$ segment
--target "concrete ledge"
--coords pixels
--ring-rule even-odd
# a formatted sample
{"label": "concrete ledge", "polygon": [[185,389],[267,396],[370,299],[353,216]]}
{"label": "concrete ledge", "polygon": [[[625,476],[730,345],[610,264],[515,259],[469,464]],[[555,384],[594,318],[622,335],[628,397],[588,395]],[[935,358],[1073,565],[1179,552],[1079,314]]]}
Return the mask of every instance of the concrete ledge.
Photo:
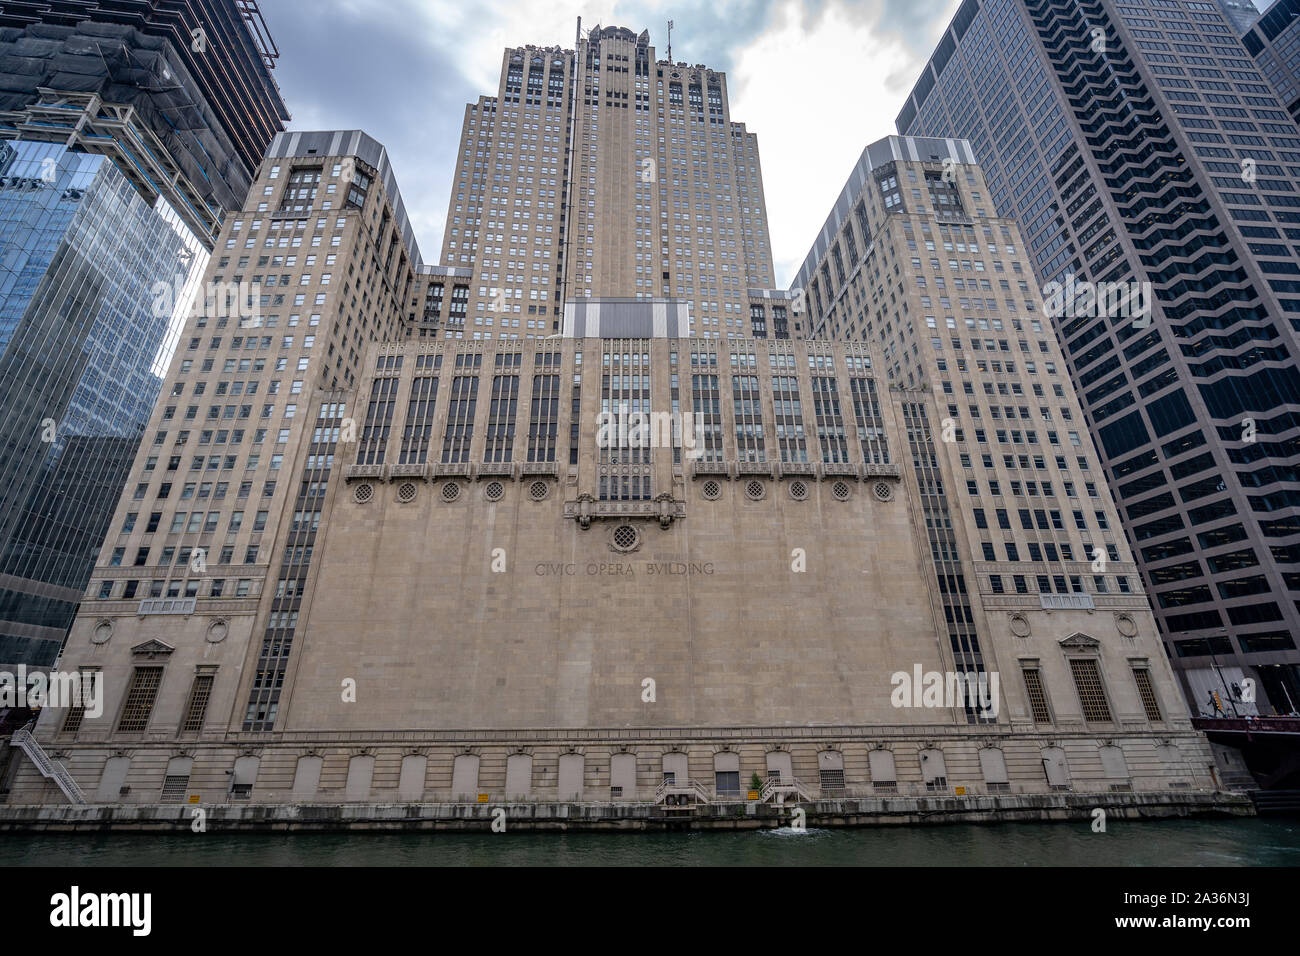
{"label": "concrete ledge", "polygon": [[[539,831],[633,831],[695,829],[752,829],[788,826],[794,804],[781,808],[753,803],[716,804],[673,813],[653,804],[542,803],[532,804],[246,804],[192,805],[186,804],[0,806],[0,832],[169,831],[190,829],[195,809],[203,808],[209,832],[400,830],[489,831],[498,810],[504,809],[507,829]],[[848,827],[892,824],[998,823],[1085,820],[1100,806],[1112,819],[1135,820],[1198,817],[1254,817],[1254,806],[1245,794],[1196,791],[1172,793],[1069,793],[956,797],[880,797],[831,800],[801,804],[808,827]]]}

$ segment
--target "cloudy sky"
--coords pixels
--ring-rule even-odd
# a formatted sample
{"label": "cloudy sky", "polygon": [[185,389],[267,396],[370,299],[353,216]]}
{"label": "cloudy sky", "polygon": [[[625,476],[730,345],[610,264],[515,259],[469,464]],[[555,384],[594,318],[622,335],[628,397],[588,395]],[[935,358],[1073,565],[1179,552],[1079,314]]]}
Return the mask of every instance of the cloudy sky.
{"label": "cloudy sky", "polygon": [[[778,284],[786,287],[865,144],[895,132],[893,119],[959,0],[531,0],[263,0],[259,3],[282,56],[275,73],[293,117],[291,129],[362,129],[387,146],[426,263],[435,261],[441,249],[452,173],[465,104],[496,92],[503,48],[527,43],[573,47],[577,15],[587,29],[599,24],[649,30],[658,56],[665,56],[666,22],[674,19],[674,60],[705,64],[728,73],[732,117],[758,134]],[[825,89],[848,91],[827,97]]]}

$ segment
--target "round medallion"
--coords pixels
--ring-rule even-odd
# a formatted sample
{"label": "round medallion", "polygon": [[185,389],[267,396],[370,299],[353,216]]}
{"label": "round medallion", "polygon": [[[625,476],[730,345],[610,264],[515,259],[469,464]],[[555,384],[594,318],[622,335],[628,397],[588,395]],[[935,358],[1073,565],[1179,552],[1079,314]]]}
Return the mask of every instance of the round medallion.
{"label": "round medallion", "polygon": [[374,490],[372,484],[363,482],[355,486],[353,494],[355,501],[360,504],[368,503],[373,497]]}
{"label": "round medallion", "polygon": [[224,640],[228,636],[229,630],[229,626],[227,621],[223,619],[218,619],[209,626],[206,636],[206,640],[211,643],[218,643]]}

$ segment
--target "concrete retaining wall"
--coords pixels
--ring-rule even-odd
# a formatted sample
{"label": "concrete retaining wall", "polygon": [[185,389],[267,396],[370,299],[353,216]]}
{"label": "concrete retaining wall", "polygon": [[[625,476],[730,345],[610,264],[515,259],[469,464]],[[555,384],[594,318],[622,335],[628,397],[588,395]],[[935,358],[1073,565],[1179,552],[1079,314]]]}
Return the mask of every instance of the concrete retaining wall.
{"label": "concrete retaining wall", "polygon": [[[200,808],[208,832],[372,830],[489,830],[502,809],[507,829],[542,831],[596,830],[751,829],[790,826],[792,809],[749,803],[712,804],[687,811],[670,811],[652,804],[537,803],[526,804],[355,804],[269,805],[264,804],[32,806],[0,806],[0,831],[190,831]],[[906,797],[866,798],[820,801],[801,805],[809,827],[844,827],[894,824],[993,823],[1024,821],[1088,821],[1098,806],[1112,819],[1137,820],[1214,816],[1254,816],[1254,807],[1244,794],[1200,791],[1179,793],[1071,793],[928,798]]]}

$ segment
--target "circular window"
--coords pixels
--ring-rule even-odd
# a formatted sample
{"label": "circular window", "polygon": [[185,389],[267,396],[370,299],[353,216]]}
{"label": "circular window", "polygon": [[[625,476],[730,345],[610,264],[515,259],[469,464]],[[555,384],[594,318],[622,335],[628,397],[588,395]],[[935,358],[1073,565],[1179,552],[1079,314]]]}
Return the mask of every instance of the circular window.
{"label": "circular window", "polygon": [[372,499],[374,491],[373,486],[368,483],[361,483],[356,486],[354,490],[354,500],[358,503],[367,503]]}
{"label": "circular window", "polygon": [[877,482],[874,486],[873,490],[875,495],[879,500],[884,501],[891,500],[893,493],[891,486],[886,482]]}
{"label": "circular window", "polygon": [[547,497],[549,489],[547,483],[539,480],[532,483],[529,490],[530,497],[534,500],[539,501]]}
{"label": "circular window", "polygon": [[797,500],[806,500],[808,493],[807,485],[802,481],[793,481],[789,487],[789,492],[792,499]]}
{"label": "circular window", "polygon": [[762,481],[752,480],[746,483],[746,496],[751,500],[760,500],[764,497],[765,491]]}
{"label": "circular window", "polygon": [[844,501],[850,497],[851,491],[850,487],[847,482],[841,481],[835,481],[832,486],[832,494],[837,500]]}
{"label": "circular window", "polygon": [[397,492],[397,497],[400,503],[408,503],[416,499],[417,493],[417,488],[415,484],[411,482],[404,482],[399,485]]}
{"label": "circular window", "polygon": [[498,481],[491,481],[486,486],[484,492],[485,497],[490,501],[498,501],[502,499],[504,495],[504,485]]}
{"label": "circular window", "polygon": [[450,502],[454,501],[459,497],[460,491],[460,485],[456,482],[449,482],[442,485],[441,494],[445,502]]}
{"label": "circular window", "polygon": [[720,485],[717,481],[709,480],[702,485],[702,494],[705,499],[710,500],[717,500],[720,496]]}
{"label": "circular window", "polygon": [[611,541],[612,547],[616,550],[626,552],[634,550],[639,544],[640,536],[636,528],[631,525],[624,524],[616,527],[612,535]]}

